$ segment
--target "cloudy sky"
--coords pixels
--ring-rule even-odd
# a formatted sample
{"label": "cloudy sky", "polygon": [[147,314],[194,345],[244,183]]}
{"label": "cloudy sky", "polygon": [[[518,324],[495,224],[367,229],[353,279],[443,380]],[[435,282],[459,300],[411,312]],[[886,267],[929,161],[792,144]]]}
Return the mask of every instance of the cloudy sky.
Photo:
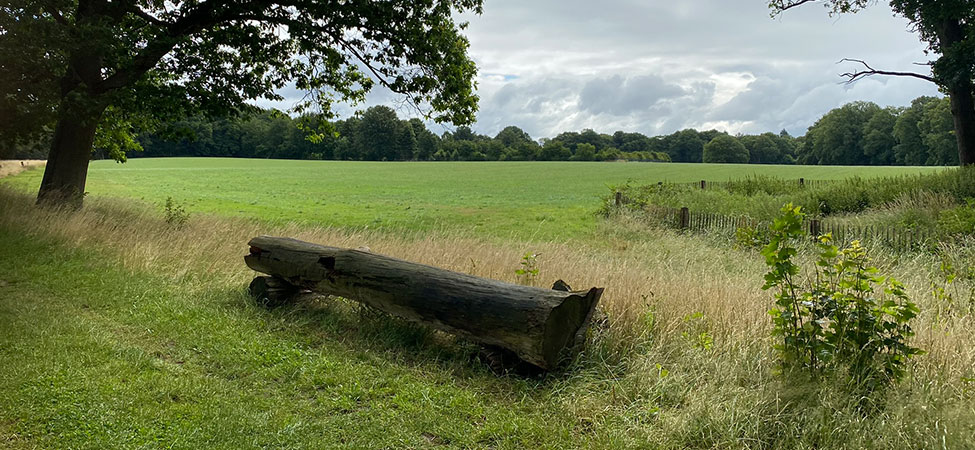
{"label": "cloudy sky", "polygon": [[[637,131],[650,135],[667,134],[683,128],[717,129],[735,133],[758,133],[785,129],[797,136],[805,133],[806,128],[827,111],[856,99],[901,107],[919,95],[940,95],[932,83],[912,78],[872,77],[847,86],[838,74],[858,68],[852,63],[836,64],[843,57],[867,60],[875,69],[926,71],[912,63],[927,61],[923,45],[903,18],[895,17],[883,1],[858,14],[830,17],[820,3],[809,4],[771,19],[765,0],[594,1],[485,0],[483,15],[463,17],[469,21],[470,54],[479,66],[478,91],[481,101],[475,131],[492,136],[507,125],[517,125],[536,138],[551,137],[563,131],[592,128],[600,132]],[[366,105],[392,104],[390,94],[376,89]],[[432,124],[431,130],[440,133],[445,127]]]}

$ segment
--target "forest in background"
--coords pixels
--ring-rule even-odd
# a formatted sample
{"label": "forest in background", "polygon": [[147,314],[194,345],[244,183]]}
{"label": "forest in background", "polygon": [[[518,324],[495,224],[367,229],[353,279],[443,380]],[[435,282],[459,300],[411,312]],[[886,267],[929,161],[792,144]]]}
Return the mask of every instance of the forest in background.
{"label": "forest in background", "polygon": [[[634,132],[599,133],[591,129],[563,132],[552,138],[535,139],[517,126],[508,126],[492,137],[475,133],[466,125],[437,135],[418,119],[400,119],[394,110],[386,106],[374,106],[353,117],[327,124],[330,132],[318,132],[315,116],[291,117],[279,111],[257,109],[251,114],[233,118],[212,118],[200,117],[164,124],[152,132],[141,133],[136,140],[142,150],[128,153],[127,157],[172,157],[176,156],[335,160],[400,161],[597,161],[712,162],[774,164],[851,165],[958,165],[958,155],[948,98],[918,97],[907,107],[882,107],[870,102],[853,102],[830,111],[811,126],[804,136],[794,137],[785,131],[755,135],[730,135],[722,131],[686,129],[662,136],[649,136]],[[45,159],[49,142],[35,141],[0,150],[0,159]],[[95,158],[108,158],[108,152],[96,149]]]}

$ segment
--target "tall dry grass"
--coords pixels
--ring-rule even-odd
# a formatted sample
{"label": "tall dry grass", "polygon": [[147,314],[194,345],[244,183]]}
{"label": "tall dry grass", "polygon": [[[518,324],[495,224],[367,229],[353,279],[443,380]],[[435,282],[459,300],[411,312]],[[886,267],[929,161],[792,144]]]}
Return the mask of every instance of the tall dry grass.
{"label": "tall dry grass", "polygon": [[46,160],[0,160],[0,178],[17,174],[23,171],[32,169],[42,167],[46,164]]}
{"label": "tall dry grass", "polygon": [[584,243],[493,242],[469,235],[405,233],[394,235],[374,232],[308,226],[303,224],[269,225],[253,220],[195,215],[182,228],[168,225],[159,210],[132,202],[102,198],[89,199],[81,212],[35,208],[29,197],[7,190],[0,192],[0,220],[4,226],[27,230],[32,234],[57,237],[75,247],[101,250],[127,269],[160,273],[181,281],[207,274],[209,281],[244,286],[254,274],[242,261],[250,238],[260,235],[286,236],[321,244],[342,247],[368,246],[371,251],[456,271],[516,283],[520,281],[516,273],[526,252],[538,253],[539,285],[549,286],[559,278],[576,288],[607,287],[600,305],[617,328],[631,332],[649,306],[653,308],[658,324],[666,327],[692,313],[703,312],[723,334],[732,339],[747,339],[765,335],[767,297],[760,289],[761,259],[755,254],[723,251],[703,241],[678,238],[667,232],[657,232],[637,243],[622,237],[608,237],[603,246]]}
{"label": "tall dry grass", "polygon": [[[765,267],[757,252],[731,249],[729,245],[703,237],[684,237],[667,231],[645,230],[637,241],[607,228],[603,242],[491,242],[472,235],[404,233],[396,235],[294,224],[275,226],[252,220],[196,215],[182,228],[169,225],[158,210],[132,202],[101,198],[89,199],[83,211],[37,209],[28,196],[0,189],[0,224],[34,234],[55,237],[77,247],[102,251],[127,269],[163,274],[181,282],[206,276],[207,282],[244,286],[255,274],[242,263],[249,239],[259,235],[284,236],[339,247],[369,246],[371,251],[456,271],[517,283],[516,272],[526,252],[538,253],[539,285],[548,285],[560,278],[576,288],[607,287],[599,307],[607,313],[619,339],[640,334],[646,314],[652,310],[658,335],[682,328],[689,314],[702,313],[719,342],[733,342],[747,345],[767,343],[770,324],[766,313],[771,304],[768,293],[760,289]],[[906,284],[913,299],[923,308],[917,324],[917,344],[928,351],[920,366],[954,378],[973,375],[975,357],[973,312],[975,305],[967,306],[971,286],[964,279],[953,286],[958,304],[949,311],[930,294],[938,276],[939,258],[929,255],[875,255],[881,267]],[[613,224],[625,228],[639,224]]]}
{"label": "tall dry grass", "polygon": [[[975,305],[969,304],[971,281],[958,281],[952,287],[957,305],[946,305],[930,293],[938,277],[938,256],[874,254],[882,269],[904,282],[923,312],[916,322],[916,345],[929,352],[915,360],[911,376],[897,392],[891,404],[902,405],[874,421],[864,420],[826,392],[811,409],[778,390],[767,309],[772,305],[768,293],[761,290],[764,261],[755,251],[736,250],[720,238],[641,229],[639,223],[618,222],[601,230],[603,238],[587,242],[493,242],[470,235],[404,232],[396,235],[294,224],[270,225],[251,220],[195,215],[180,229],[166,223],[159,207],[101,198],[88,199],[85,208],[79,212],[38,209],[28,196],[0,189],[0,227],[23,231],[24,235],[52,237],[74,247],[99,253],[130,270],[159,274],[192,288],[207,289],[212,286],[245,286],[255,274],[242,263],[250,237],[275,234],[338,247],[368,246],[371,251],[466,273],[513,282],[525,252],[538,253],[539,285],[561,278],[576,288],[607,287],[599,307],[607,314],[609,327],[596,329],[588,352],[552,392],[589,427],[611,422],[650,440],[660,432],[660,445],[720,446],[726,440],[754,439],[758,447],[776,443],[789,436],[804,436],[814,426],[823,435],[812,442],[857,446],[882,434],[888,448],[919,440],[936,442],[930,423],[952,423],[951,433],[968,433],[975,429],[975,410],[968,401],[973,398],[971,379],[975,377]],[[834,418],[808,412],[838,410]],[[963,256],[964,250],[948,246],[947,251]],[[712,339],[702,345],[701,332]]]}

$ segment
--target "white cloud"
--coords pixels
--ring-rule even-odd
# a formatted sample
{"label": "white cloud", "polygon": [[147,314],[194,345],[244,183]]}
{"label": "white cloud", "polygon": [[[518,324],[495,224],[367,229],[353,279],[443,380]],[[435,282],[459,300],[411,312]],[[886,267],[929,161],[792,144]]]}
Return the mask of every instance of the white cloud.
{"label": "white cloud", "polygon": [[[835,63],[843,57],[862,58],[879,68],[916,70],[912,63],[927,60],[923,44],[882,1],[857,14],[829,17],[822,5],[811,4],[770,19],[766,1],[701,0],[673,2],[564,0],[560,1],[492,0],[485,2],[483,15],[462,17],[469,22],[470,53],[479,66],[478,90],[481,100],[476,131],[491,136],[507,125],[518,125],[536,138],[550,137],[562,131],[592,128],[605,133],[620,129],[659,135],[687,127],[754,133],[784,129],[798,135],[828,110],[859,99],[885,105],[905,105],[919,95],[938,95],[934,85],[920,80],[900,78],[871,78],[846,86],[838,75],[854,67]],[[390,93],[372,93],[366,105],[392,102]]]}

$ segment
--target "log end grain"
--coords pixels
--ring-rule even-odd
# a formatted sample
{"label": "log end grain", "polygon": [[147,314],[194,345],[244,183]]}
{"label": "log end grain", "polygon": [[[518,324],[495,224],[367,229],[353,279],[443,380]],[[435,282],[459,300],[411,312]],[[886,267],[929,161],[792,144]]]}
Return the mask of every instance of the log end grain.
{"label": "log end grain", "polygon": [[557,367],[563,358],[571,358],[579,349],[579,343],[583,342],[596,306],[603,292],[604,288],[594,288],[587,291],[577,291],[566,297],[562,304],[554,308],[548,318],[545,329],[542,346],[542,354],[544,358],[544,364],[539,364],[543,367],[552,368]]}

